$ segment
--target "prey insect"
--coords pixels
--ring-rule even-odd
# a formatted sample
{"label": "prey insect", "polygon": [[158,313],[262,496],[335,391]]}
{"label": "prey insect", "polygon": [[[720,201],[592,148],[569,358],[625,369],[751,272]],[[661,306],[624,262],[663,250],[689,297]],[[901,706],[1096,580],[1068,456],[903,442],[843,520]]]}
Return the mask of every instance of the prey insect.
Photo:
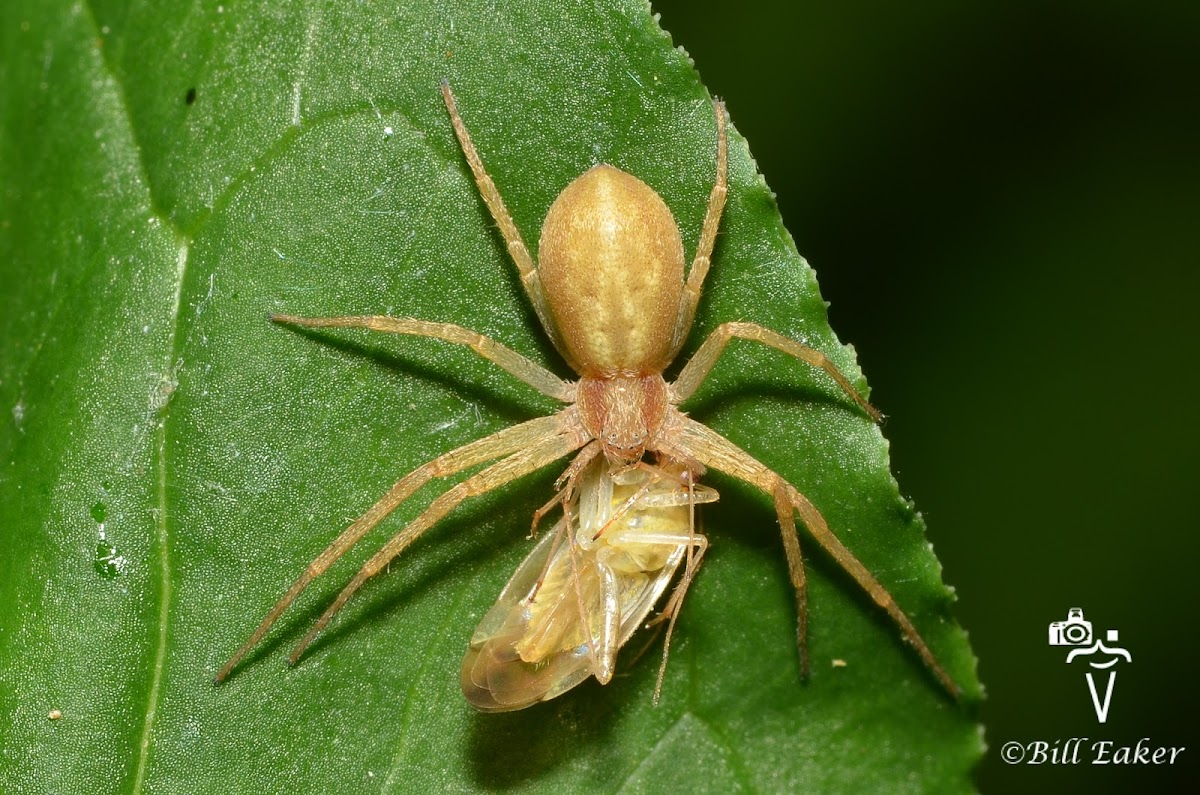
{"label": "prey insect", "polygon": [[643,464],[614,470],[601,456],[589,462],[572,493],[559,493],[564,515],[521,564],[475,632],[461,668],[461,687],[470,704],[483,711],[504,711],[522,708],[565,692],[593,675],[606,684],[615,672],[617,651],[643,623],[683,563],[685,572],[661,617],[673,620],[707,547],[707,538],[695,532],[694,505],[717,500],[717,492],[691,482],[691,472],[677,462],[669,462],[665,469]]}
{"label": "prey insect", "polygon": [[716,493],[696,484],[707,467],[731,475],[771,495],[776,510],[797,611],[797,634],[802,670],[807,675],[807,590],[795,515],[814,538],[890,617],[935,677],[954,696],[959,689],[890,594],[832,532],[821,513],[798,489],[739,447],[676,408],[694,394],[732,339],[756,341],[822,370],[874,422],[881,416],[823,353],[754,323],[726,322],[713,331],[671,384],[662,375],[689,337],[727,195],[727,138],[724,104],[713,101],[717,132],[716,173],[691,267],[686,271],[680,230],[661,196],[638,178],[603,163],[575,178],[554,200],[543,223],[536,264],[476,150],[447,83],[440,85],[453,128],[488,210],[498,226],[534,310],[551,342],[579,377],[568,382],[497,341],[454,324],[383,316],[303,317],[276,315],[275,322],[310,328],[353,328],[432,338],[466,346],[535,389],[566,404],[560,412],[510,427],[444,454],[406,475],[314,559],[215,677],[220,684],[303,590],[385,517],[426,483],[486,464],[484,468],[446,490],[362,566],[290,654],[293,664],[355,592],[457,505],[574,453],[552,505],[562,505],[563,516],[522,564],[476,632],[463,663],[461,679],[467,700],[483,711],[518,709],[558,695],[591,676],[607,683],[613,673],[617,651],[647,616],[681,566],[684,570],[658,619],[668,623],[663,662],[665,666],[671,631],[707,546],[695,527],[695,505],[716,500]]}

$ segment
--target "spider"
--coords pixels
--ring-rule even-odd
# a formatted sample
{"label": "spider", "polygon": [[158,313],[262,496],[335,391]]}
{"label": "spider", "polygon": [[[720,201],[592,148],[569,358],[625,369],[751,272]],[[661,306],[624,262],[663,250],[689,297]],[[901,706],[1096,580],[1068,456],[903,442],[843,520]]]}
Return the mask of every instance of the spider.
{"label": "spider", "polygon": [[[303,317],[274,315],[275,323],[312,328],[354,328],[433,338],[467,347],[540,392],[567,405],[557,413],[514,425],[437,457],[406,475],[315,558],[215,677],[218,685],[260,640],[300,593],[384,518],[426,483],[484,464],[489,465],[444,492],[365,563],[289,655],[292,665],[357,590],[462,501],[497,488],[574,453],[559,482],[564,489],[538,516],[560,502],[565,513],[556,534],[568,537],[560,546],[596,565],[600,558],[579,545],[612,519],[612,494],[633,490],[627,511],[646,516],[654,500],[694,513],[694,503],[713,500],[693,484],[707,468],[718,470],[759,488],[774,499],[797,610],[797,635],[802,671],[808,672],[806,578],[794,516],[798,514],[812,536],[891,618],[928,668],[953,696],[960,691],[889,593],[832,532],[818,509],[792,484],[715,431],[676,408],[694,394],[732,339],[759,342],[824,371],[876,423],[882,418],[823,353],[752,322],[724,322],[711,333],[671,384],[662,376],[689,337],[727,195],[727,136],[724,103],[713,100],[717,132],[716,172],[694,258],[686,274],[681,234],[663,198],[641,180],[611,165],[599,164],[576,178],[557,197],[544,218],[536,264],[471,140],[447,81],[440,88],[455,133],[488,210],[498,226],[537,317],[554,346],[579,377],[568,382],[495,340],[454,324],[384,316]],[[582,639],[592,663],[558,677],[540,692],[522,693],[520,702],[549,698],[592,674],[608,682],[617,648],[648,612],[683,558],[684,572],[662,615],[672,628],[703,554],[704,544],[689,516],[681,533],[677,516],[660,567],[670,567],[640,598],[637,609],[599,608],[604,630],[581,625],[567,646]],[[496,606],[502,613],[524,605],[557,574],[554,551],[542,541],[522,566]],[[481,709],[511,709],[528,704],[497,705],[488,686],[470,677],[507,619],[501,615],[482,623],[462,668],[464,693]],[[573,579],[580,620],[596,612],[585,603],[578,562],[563,569]],[[598,500],[606,520],[570,516],[584,502]],[[619,589],[610,584],[604,596],[619,600]]]}

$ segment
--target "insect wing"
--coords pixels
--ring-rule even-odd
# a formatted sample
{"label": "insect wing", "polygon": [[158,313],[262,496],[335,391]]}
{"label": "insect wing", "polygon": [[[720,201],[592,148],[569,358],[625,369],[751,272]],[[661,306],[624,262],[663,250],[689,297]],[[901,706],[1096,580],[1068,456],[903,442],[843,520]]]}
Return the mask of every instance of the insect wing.
{"label": "insect wing", "polygon": [[[482,711],[495,712],[521,709],[560,694],[588,678],[594,670],[590,639],[584,639],[579,618],[579,599],[570,580],[574,571],[561,520],[554,531],[545,535],[521,564],[477,629],[462,663],[460,679],[464,695],[473,706]],[[581,642],[571,648],[561,649],[531,661],[523,660],[520,650],[534,638],[559,628],[579,630]],[[584,577],[580,581],[580,591],[598,592],[594,567],[583,566]],[[536,612],[530,601],[536,588],[538,604]],[[589,570],[592,582],[589,589],[586,574]],[[542,589],[536,586],[545,572]]]}
{"label": "insect wing", "polygon": [[[483,712],[517,710],[564,693],[597,672],[597,655],[604,653],[600,632],[607,616],[618,622],[608,653],[615,654],[641,625],[671,581],[687,551],[689,503],[714,502],[717,493],[699,486],[690,492],[674,479],[651,480],[643,475],[640,482],[615,484],[606,466],[600,463],[583,478],[569,529],[563,519],[538,544],[518,568],[474,634],[461,668],[461,684],[467,700]],[[617,617],[606,612],[599,558],[601,548],[612,563],[604,569],[615,584]],[[618,545],[616,549],[606,542],[587,547],[583,546],[602,530]],[[572,547],[571,538],[584,540]]]}

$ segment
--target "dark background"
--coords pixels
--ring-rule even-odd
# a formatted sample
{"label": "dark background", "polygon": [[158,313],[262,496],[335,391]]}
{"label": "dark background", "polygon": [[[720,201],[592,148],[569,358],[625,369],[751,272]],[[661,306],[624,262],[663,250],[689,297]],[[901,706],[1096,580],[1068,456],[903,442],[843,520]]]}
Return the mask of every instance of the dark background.
{"label": "dark background", "polygon": [[[1103,2],[739,3],[673,0],[653,3],[665,29],[691,54],[709,89],[727,100],[732,120],[748,140],[800,251],[816,268],[836,333],[855,345],[886,423],[897,480],[926,516],[930,537],[960,598],[956,613],[972,637],[989,697],[979,710],[990,748],[976,779],[984,792],[1152,791],[1197,778],[1196,608],[1198,428],[1195,396],[1200,288],[1200,3],[1160,4],[1155,8]],[[1080,665],[1065,665],[1065,650],[1047,645],[1047,625],[1081,606],[1098,635],[1115,628],[1134,661],[1121,669],[1106,726],[1097,725]],[[1188,747],[1174,767],[1006,766],[999,757],[1006,741],[1065,740],[1074,737]]]}

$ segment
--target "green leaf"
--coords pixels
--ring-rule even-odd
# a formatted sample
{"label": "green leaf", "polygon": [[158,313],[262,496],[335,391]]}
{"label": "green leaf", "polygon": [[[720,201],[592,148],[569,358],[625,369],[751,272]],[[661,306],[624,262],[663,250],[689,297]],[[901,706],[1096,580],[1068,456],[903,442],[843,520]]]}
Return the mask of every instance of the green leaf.
{"label": "green leaf", "polygon": [[[812,681],[800,684],[792,596],[769,498],[714,474],[723,501],[703,516],[713,546],[678,626],[660,707],[651,706],[658,645],[637,661],[635,638],[607,688],[590,681],[551,703],[504,716],[474,714],[459,694],[457,666],[474,627],[524,554],[530,513],[549,496],[556,471],[545,471],[461,507],[362,591],[292,671],[285,654],[354,570],[436,492],[426,488],[308,591],[220,689],[211,677],[304,566],[401,474],[454,447],[555,407],[474,355],[433,341],[356,333],[302,333],[267,323],[268,312],[320,315],[381,313],[463,323],[567,374],[536,322],[454,140],[436,83],[449,78],[483,157],[532,248],[548,204],[572,178],[601,160],[640,176],[667,200],[693,250],[714,174],[714,127],[708,95],[688,59],[657,26],[644,3],[366,4],[76,4],[20,1],[0,11],[0,186],[0,462],[0,790],[7,792],[404,792],[509,788],[566,791],[964,791],[983,746],[969,707],[979,696],[973,660],[915,510],[898,495],[881,433],[820,374],[771,351],[735,343],[687,409],[796,483],[903,606],[967,696],[953,703],[866,595],[809,541]],[[754,320],[823,350],[854,375],[853,355],[830,332],[813,273],[797,253],[741,137],[731,136],[729,205],[690,350],[722,320]]]}

